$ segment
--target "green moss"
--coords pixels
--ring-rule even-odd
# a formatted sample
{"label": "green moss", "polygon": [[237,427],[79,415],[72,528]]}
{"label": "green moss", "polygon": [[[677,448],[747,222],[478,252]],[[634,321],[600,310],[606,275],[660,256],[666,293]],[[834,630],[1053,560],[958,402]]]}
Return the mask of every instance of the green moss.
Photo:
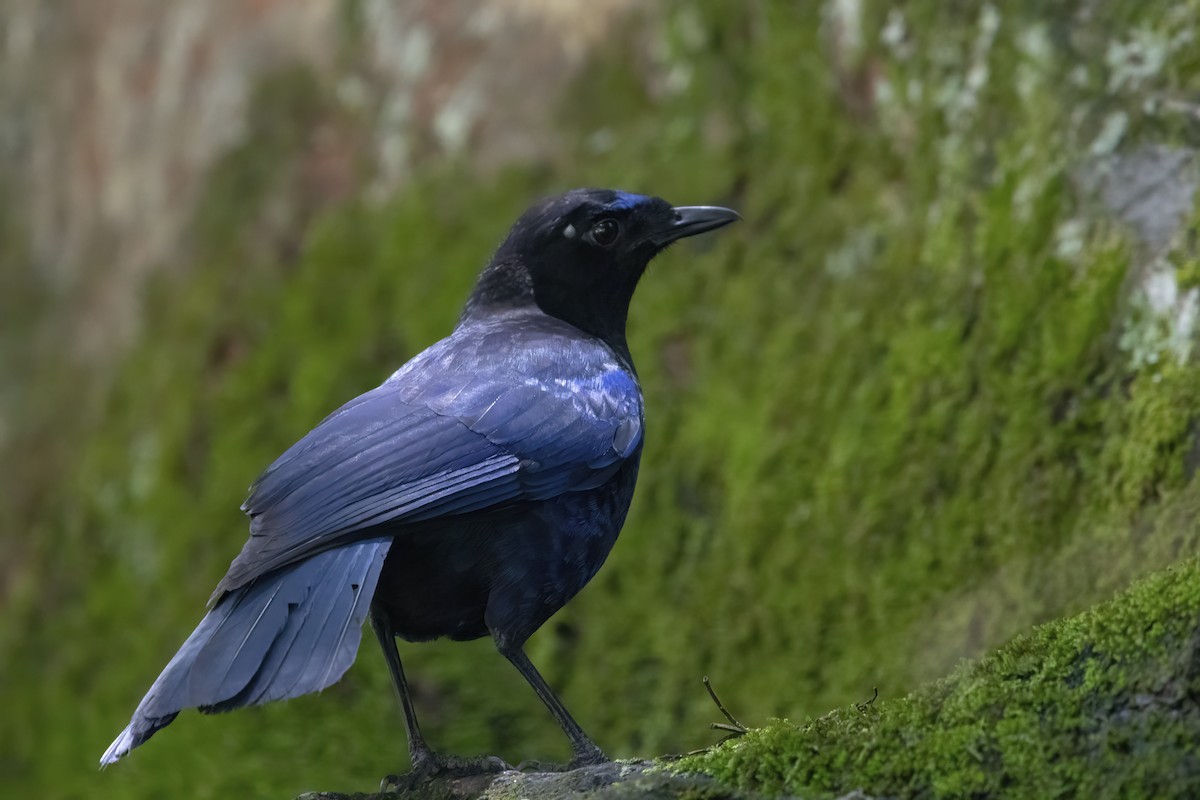
{"label": "green moss", "polygon": [[[15,601],[3,610],[9,658],[0,685],[0,758],[26,794],[156,796],[288,795],[312,787],[360,788],[404,766],[403,735],[382,664],[368,642],[349,677],[323,695],[214,718],[188,713],[119,767],[97,776],[92,764],[193,623],[245,534],[238,490],[323,415],[450,330],[475,273],[508,224],[535,194],[572,185],[607,184],[740,208],[745,224],[668,252],[652,266],[635,301],[629,333],[648,399],[647,449],[634,510],[610,561],[590,587],[531,641],[531,654],[587,729],[615,756],[693,749],[710,741],[711,708],[698,679],[708,673],[743,717],[802,716],[863,698],[873,686],[895,698],[1036,623],[1079,610],[1197,549],[1200,488],[1194,478],[1196,366],[1163,351],[1136,365],[1121,344],[1137,245],[1077,193],[1072,177],[1111,112],[1130,116],[1124,140],[1191,135],[1140,100],[1196,90],[1196,48],[1175,48],[1137,85],[1110,90],[1112,41],[1167,16],[1178,30],[1200,32],[1196,2],[1055,6],[863,2],[863,51],[842,59],[815,4],[710,2],[669,6],[659,28],[643,91],[628,37],[568,94],[563,156],[540,167],[481,178],[462,167],[425,167],[395,199],[380,206],[352,196],[331,210],[297,201],[307,127],[357,125],[303,69],[271,79],[257,97],[248,140],[216,169],[192,231],[206,244],[197,262],[151,288],[144,338],[122,363],[100,421],[64,443],[57,488],[19,521],[26,557]],[[403,648],[427,735],[438,748],[520,759],[566,757],[565,740],[520,678],[486,641]],[[939,749],[1004,756],[965,721]],[[947,760],[943,793],[968,793],[978,777]],[[878,32],[899,14],[904,35],[885,40]],[[846,711],[821,725],[861,724]]]}
{"label": "green moss", "polygon": [[1036,628],[977,662],[962,665],[949,676],[900,699],[843,708],[797,725],[780,719],[728,744],[677,763],[677,770],[703,772],[740,788],[813,797],[835,797],[858,787],[870,796],[1047,798],[1060,796],[1146,798],[1189,797],[1200,791],[1200,755],[1194,745],[1200,735],[1200,675],[1196,668],[1200,645],[1200,561],[1193,559],[1142,582],[1114,600],[1075,617]]}

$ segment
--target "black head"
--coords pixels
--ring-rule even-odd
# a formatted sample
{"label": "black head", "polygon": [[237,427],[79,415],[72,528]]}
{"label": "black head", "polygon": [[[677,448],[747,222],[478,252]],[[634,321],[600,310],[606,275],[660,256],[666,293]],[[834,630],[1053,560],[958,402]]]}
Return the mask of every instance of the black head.
{"label": "black head", "polygon": [[482,274],[463,314],[464,319],[526,305],[535,305],[543,311],[622,347],[629,304],[637,283],[652,258],[676,240],[720,227],[741,218],[736,212],[720,207],[674,207],[660,198],[602,189],[577,189],[539,202],[520,217]]}

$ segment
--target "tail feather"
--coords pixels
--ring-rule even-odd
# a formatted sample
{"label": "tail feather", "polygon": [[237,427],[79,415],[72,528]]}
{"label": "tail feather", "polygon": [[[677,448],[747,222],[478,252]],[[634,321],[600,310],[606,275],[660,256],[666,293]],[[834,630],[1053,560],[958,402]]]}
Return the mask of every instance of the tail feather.
{"label": "tail feather", "polygon": [[115,762],[167,724],[184,708],[196,707],[208,713],[288,698],[320,690],[337,681],[352,664],[361,639],[361,628],[391,541],[388,537],[359,542],[319,554],[229,593],[212,608],[168,664],[134,712],[131,722],[102,755],[101,767]]}
{"label": "tail feather", "polygon": [[184,686],[184,707],[191,707],[229,698],[238,693],[257,673],[270,646],[290,618],[289,607],[296,607],[308,593],[306,562],[278,580],[259,581],[235,597],[230,611],[212,630],[188,669]]}
{"label": "tail feather", "polygon": [[348,575],[353,573],[352,554],[343,549],[330,553],[333,557],[314,578],[315,582],[310,591],[313,596],[328,598],[327,602],[305,614],[292,614],[280,634],[275,638],[261,663],[261,667],[236,695],[225,702],[202,707],[202,711],[213,712],[294,697],[322,689],[336,681],[353,663],[361,637],[361,624],[367,612],[377,575],[372,576],[370,593],[363,592],[353,578],[350,582],[352,592],[343,591]]}

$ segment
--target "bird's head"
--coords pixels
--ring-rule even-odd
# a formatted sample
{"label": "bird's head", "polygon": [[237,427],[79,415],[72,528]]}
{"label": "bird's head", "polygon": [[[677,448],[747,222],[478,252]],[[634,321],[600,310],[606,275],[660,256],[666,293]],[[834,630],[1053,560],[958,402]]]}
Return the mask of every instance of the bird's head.
{"label": "bird's head", "polygon": [[544,200],[530,208],[519,218],[480,277],[464,313],[464,319],[530,304],[589,333],[622,345],[629,304],[637,283],[651,259],[674,241],[720,227],[741,218],[735,211],[718,207],[675,207],[660,198],[604,189],[577,189]]}

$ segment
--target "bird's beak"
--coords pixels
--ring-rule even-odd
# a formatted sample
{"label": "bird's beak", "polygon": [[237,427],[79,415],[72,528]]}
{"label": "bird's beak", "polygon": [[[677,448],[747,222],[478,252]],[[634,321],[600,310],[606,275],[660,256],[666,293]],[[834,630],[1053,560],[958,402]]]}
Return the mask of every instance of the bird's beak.
{"label": "bird's beak", "polygon": [[674,207],[674,218],[671,224],[663,230],[655,233],[650,238],[656,245],[664,246],[679,239],[710,231],[741,219],[737,212],[727,208],[711,206]]}

